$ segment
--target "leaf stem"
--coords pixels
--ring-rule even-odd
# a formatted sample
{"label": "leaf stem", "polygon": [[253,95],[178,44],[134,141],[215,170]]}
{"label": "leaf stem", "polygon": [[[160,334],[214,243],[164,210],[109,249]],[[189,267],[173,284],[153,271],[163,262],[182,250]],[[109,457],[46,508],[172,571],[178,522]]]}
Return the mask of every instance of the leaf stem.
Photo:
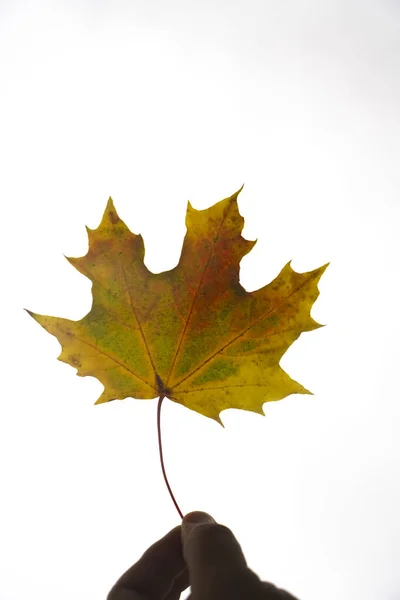
{"label": "leaf stem", "polygon": [[159,452],[161,467],[166,486],[173,502],[181,519],[184,518],[183,514],[178,505],[171,488],[169,484],[165,469],[163,455],[161,435],[161,408],[163,400],[165,396],[160,396],[159,399],[157,409],[157,422],[158,442]]}

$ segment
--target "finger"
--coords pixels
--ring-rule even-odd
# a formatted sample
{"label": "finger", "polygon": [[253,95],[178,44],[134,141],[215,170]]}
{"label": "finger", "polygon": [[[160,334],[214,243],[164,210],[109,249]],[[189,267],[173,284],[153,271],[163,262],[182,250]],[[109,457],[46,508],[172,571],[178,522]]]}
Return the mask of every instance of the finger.
{"label": "finger", "polygon": [[258,593],[260,589],[260,580],[254,573],[247,568],[246,561],[240,546],[230,529],[215,522],[208,514],[196,511],[185,516],[182,523],[182,535],[183,553],[189,572],[193,600],[197,598],[217,599],[251,597],[252,592]]}
{"label": "finger", "polygon": [[107,600],[175,600],[173,593],[177,594],[177,590],[181,587],[180,592],[188,587],[188,576],[182,552],[181,533],[181,527],[179,526],[172,530],[165,536],[150,547],[143,555],[138,562],[128,569],[116,583],[108,595]]}
{"label": "finger", "polygon": [[180,600],[181,595],[182,591],[186,590],[190,586],[189,578],[189,574],[186,568],[175,580],[173,586],[171,590],[163,600]]}
{"label": "finger", "polygon": [[272,600],[298,600],[288,592],[280,588],[278,588],[274,585],[268,582],[261,582],[262,588],[265,592],[265,598]]}

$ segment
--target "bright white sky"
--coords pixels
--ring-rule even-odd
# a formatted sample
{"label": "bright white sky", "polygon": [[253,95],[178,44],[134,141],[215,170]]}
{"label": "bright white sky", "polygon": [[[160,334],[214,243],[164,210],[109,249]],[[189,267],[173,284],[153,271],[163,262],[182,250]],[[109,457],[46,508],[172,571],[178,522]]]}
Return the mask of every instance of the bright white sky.
{"label": "bright white sky", "polygon": [[25,313],[22,309],[80,320],[91,307],[90,284],[62,256],[81,256],[87,252],[86,226],[97,227],[110,194],[118,212],[132,230],[145,236],[147,266],[156,272],[174,267],[181,251],[187,199],[198,209],[209,206],[245,185],[238,202],[246,223],[243,235],[259,242],[242,262],[241,282],[250,291],[267,284],[290,258],[294,269],[305,272],[331,261],[320,285],[321,294],[311,314],[328,327],[302,335],[282,359],[282,366],[316,396],[294,396],[265,407],[266,417],[233,409],[221,415],[226,428],[167,400],[163,412],[165,458],[171,484],[183,511],[205,510],[234,531],[251,566],[261,577],[287,589],[303,600],[395,600],[400,594],[399,384],[396,374],[399,368],[400,86],[400,4],[392,0],[284,0],[188,1],[171,0],[24,2],[3,0],[0,5],[0,155],[3,228],[0,243],[2,278],[2,382],[0,430],[0,600],[100,600],[118,578],[154,541],[180,522],[162,481],[156,439],[156,401],[128,400],[93,406],[103,387],[95,378],[78,378],[71,367],[56,360],[61,345]]}

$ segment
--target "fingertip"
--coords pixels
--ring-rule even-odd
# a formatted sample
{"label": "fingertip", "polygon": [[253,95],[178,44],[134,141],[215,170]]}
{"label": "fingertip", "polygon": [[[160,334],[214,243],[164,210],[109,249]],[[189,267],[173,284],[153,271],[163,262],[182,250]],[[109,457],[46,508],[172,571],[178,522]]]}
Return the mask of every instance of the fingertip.
{"label": "fingertip", "polygon": [[206,521],[202,520],[192,524],[187,522],[182,524],[182,534],[183,556],[188,567],[192,584],[200,585],[202,581],[210,581],[218,577],[225,579],[229,577],[235,577],[247,569],[246,561],[240,546],[231,530],[225,526],[210,520]]}
{"label": "fingertip", "polygon": [[207,513],[203,511],[192,511],[185,515],[183,521],[188,522],[215,522],[215,521],[212,516]]}
{"label": "fingertip", "polygon": [[216,521],[207,513],[200,511],[194,511],[187,514],[183,519],[181,528],[182,534],[182,542],[183,544],[187,542],[193,531],[196,527],[201,526],[208,524],[216,524]]}

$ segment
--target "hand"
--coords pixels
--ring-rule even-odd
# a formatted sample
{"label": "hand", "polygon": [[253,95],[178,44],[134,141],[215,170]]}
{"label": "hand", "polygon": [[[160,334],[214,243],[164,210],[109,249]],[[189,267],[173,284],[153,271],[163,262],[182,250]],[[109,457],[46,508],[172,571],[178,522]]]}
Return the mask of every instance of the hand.
{"label": "hand", "polygon": [[218,524],[208,514],[201,512],[192,512],[185,516],[181,526],[176,527],[147,550],[138,562],[129,569],[117,582],[108,595],[107,600],[179,600],[181,594],[190,584],[191,590],[190,600],[296,600],[293,596],[269,583],[261,582],[257,575],[248,568],[240,546],[232,533],[227,527]]}

